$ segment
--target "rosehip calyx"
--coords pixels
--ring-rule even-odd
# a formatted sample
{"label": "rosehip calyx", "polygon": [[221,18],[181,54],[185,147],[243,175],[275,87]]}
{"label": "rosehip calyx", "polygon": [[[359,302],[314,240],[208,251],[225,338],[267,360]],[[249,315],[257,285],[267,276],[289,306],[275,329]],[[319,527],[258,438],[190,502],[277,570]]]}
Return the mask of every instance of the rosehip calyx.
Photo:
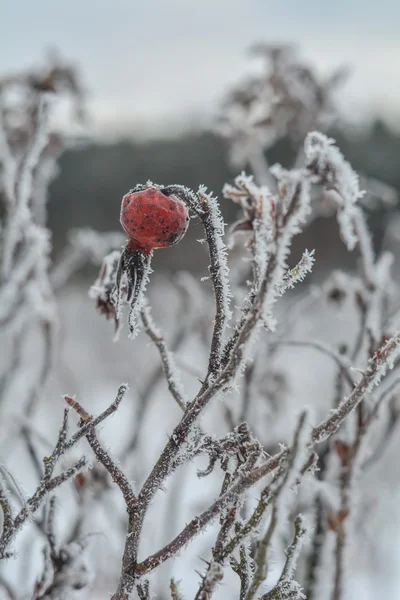
{"label": "rosehip calyx", "polygon": [[141,191],[132,191],[125,195],[122,200],[120,218],[121,224],[128,237],[128,245],[137,250],[147,254],[157,248],[164,248],[178,243],[187,231],[189,220],[188,212],[184,203],[177,196],[168,194],[168,189],[150,187]]}

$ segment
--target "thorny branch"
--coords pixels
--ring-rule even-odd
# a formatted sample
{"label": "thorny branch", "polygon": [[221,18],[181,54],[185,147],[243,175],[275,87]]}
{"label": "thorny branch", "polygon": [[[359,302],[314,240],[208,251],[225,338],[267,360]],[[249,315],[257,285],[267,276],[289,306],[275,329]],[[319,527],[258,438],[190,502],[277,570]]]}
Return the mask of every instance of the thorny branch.
{"label": "thorny branch", "polygon": [[231,294],[229,282],[229,272],[227,264],[227,249],[223,240],[224,230],[224,224],[217,200],[208,192],[204,186],[200,187],[197,196],[186,187],[174,185],[166,188],[186,201],[188,205],[200,219],[203,225],[209,250],[210,264],[209,270],[213,286],[216,306],[216,310],[211,345],[208,372],[203,387],[207,387],[208,379],[218,373],[221,357],[223,338],[231,315],[230,306],[230,300]]}
{"label": "thorny branch", "polygon": [[[70,449],[75,446],[83,436],[90,435],[99,424],[116,411],[126,390],[126,386],[121,386],[116,399],[104,412],[94,419],[85,413],[84,423],[79,431],[68,439],[68,432],[69,410],[65,408],[62,425],[60,429],[57,441],[52,453],[43,459],[43,474],[41,482],[34,493],[26,502],[14,518],[5,490],[2,485],[0,498],[3,511],[7,518],[4,522],[3,529],[0,539],[0,558],[5,558],[8,553],[8,547],[27,520],[33,516],[42,505],[47,496],[64,482],[68,481],[87,467],[87,459],[83,457],[77,461],[70,467],[58,475],[54,475],[55,469],[61,457]],[[71,397],[66,397],[67,402],[77,410],[78,405]],[[131,496],[126,494],[126,500],[131,500]]]}
{"label": "thorny branch", "polygon": [[[220,216],[215,210],[215,200],[201,189],[198,196],[183,186],[169,186],[162,188],[181,197],[203,222],[210,253],[211,265],[210,271],[216,298],[216,317],[212,339],[208,373],[196,397],[190,402],[182,406],[184,413],[138,495],[134,506],[128,510],[129,521],[120,582],[114,600],[125,597],[144,576],[174,555],[224,510],[235,503],[252,486],[275,469],[290,456],[291,449],[283,449],[264,463],[240,474],[212,505],[188,524],[167,546],[138,563],[137,558],[143,523],[148,507],[158,489],[184,459],[185,453],[190,456],[194,426],[211,399],[229,389],[245,362],[249,344],[260,324],[271,330],[275,326],[271,308],[279,296],[297,281],[301,281],[313,265],[312,253],[306,253],[295,269],[287,269],[286,262],[293,236],[298,233],[310,209],[309,185],[315,181],[316,172],[331,161],[336,164],[335,178],[337,190],[341,193],[339,224],[346,243],[352,248],[361,227],[353,234],[346,218],[352,219],[354,204],[361,195],[355,177],[336,149],[332,150],[321,134],[310,134],[305,145],[307,169],[289,172],[277,167],[272,170],[278,181],[277,195],[261,190],[248,178],[241,177],[236,181],[237,188],[226,189],[226,195],[240,201],[248,221],[248,229],[253,232],[253,284],[235,328],[223,345],[223,338],[230,316],[228,301],[230,293],[227,282],[226,250],[221,241]],[[349,366],[341,356],[321,345],[313,346],[333,357],[352,390],[326,420],[313,428],[308,444],[309,450],[316,444],[324,442],[335,433],[346,418],[360,403],[393,365],[399,351],[400,337],[398,333],[379,348],[371,359],[356,385],[349,373]],[[163,339],[152,326],[145,309],[142,315],[145,328],[159,349],[170,390],[179,405],[182,401]],[[266,575],[256,571],[258,584],[251,583],[246,597],[252,597]],[[239,532],[234,539],[239,543],[242,538]],[[260,566],[266,561],[263,553]],[[259,522],[259,512],[253,522]]]}
{"label": "thorny branch", "polygon": [[179,378],[173,358],[168,349],[164,338],[160,332],[156,328],[151,316],[149,307],[145,305],[141,313],[142,322],[146,333],[155,344],[160,354],[162,365],[168,385],[168,389],[180,408],[184,411],[186,407],[186,403],[184,399],[184,392],[178,384]]}
{"label": "thorny branch", "polygon": [[293,574],[296,568],[298,559],[304,540],[306,534],[306,530],[304,526],[302,515],[298,515],[294,521],[295,532],[292,544],[288,548],[286,552],[286,560],[280,577],[277,583],[272,590],[262,596],[261,600],[290,600],[294,598],[304,598],[299,585],[293,578]]}
{"label": "thorny branch", "polygon": [[[133,489],[126,476],[121,469],[110,456],[109,452],[102,447],[95,430],[95,425],[115,411],[122,400],[127,388],[126,384],[119,387],[117,398],[108,410],[100,416],[104,417],[100,421],[100,417],[94,420],[78,402],[66,395],[64,400],[77,412],[80,417],[81,437],[85,436],[91,448],[97,459],[106,469],[115,483],[117,484],[121,491],[128,509],[138,501],[133,490]],[[76,434],[75,440],[80,439]]]}
{"label": "thorny branch", "polygon": [[304,412],[300,417],[294,439],[293,446],[289,451],[286,459],[287,463],[283,471],[283,475],[279,478],[275,484],[270,486],[268,492],[269,496],[268,500],[272,505],[272,510],[269,524],[264,536],[258,541],[255,557],[255,569],[253,578],[246,595],[246,600],[252,600],[265,579],[266,579],[268,570],[268,558],[267,554],[273,536],[282,518],[283,504],[280,497],[288,486],[298,485],[299,481],[300,469],[304,460],[304,430],[306,415]]}

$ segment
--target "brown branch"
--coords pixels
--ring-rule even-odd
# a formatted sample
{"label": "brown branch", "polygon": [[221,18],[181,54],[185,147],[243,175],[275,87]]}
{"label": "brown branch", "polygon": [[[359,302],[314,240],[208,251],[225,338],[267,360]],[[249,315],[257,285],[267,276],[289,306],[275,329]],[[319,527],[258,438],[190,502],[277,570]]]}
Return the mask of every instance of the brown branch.
{"label": "brown branch", "polygon": [[[126,384],[122,384],[119,388],[114,402],[104,411],[97,417],[93,418],[85,411],[85,415],[84,422],[81,427],[66,444],[65,450],[69,449],[77,443],[81,439],[86,436],[87,432],[91,429],[95,428],[107,418],[116,412],[121,402],[128,387]],[[64,396],[65,401],[73,407],[74,400],[68,396]]]}
{"label": "brown branch", "polygon": [[13,528],[4,529],[0,541],[0,558],[5,558],[7,554],[7,548],[14,538],[16,534],[30,517],[38,510],[49,493],[58,487],[63,483],[71,479],[86,467],[87,463],[86,459],[83,457],[68,469],[58,476],[51,478],[44,477],[34,494],[28,500],[17,515],[14,520]]}
{"label": "brown branch", "polygon": [[94,430],[91,428],[86,435],[86,438],[91,448],[97,459],[109,473],[112,479],[119,487],[122,493],[128,510],[133,505],[138,501],[132,487],[123,471],[118,467],[109,454],[101,445]]}
{"label": "brown branch", "polygon": [[230,296],[230,291],[225,282],[225,276],[221,262],[224,258],[226,250],[225,244],[217,237],[223,235],[223,231],[217,231],[213,219],[216,215],[222,222],[222,217],[217,207],[217,214],[213,216],[207,195],[199,190],[199,195],[203,210],[199,215],[203,223],[209,249],[210,263],[210,272],[213,284],[216,307],[214,326],[211,343],[209,364],[206,383],[211,376],[215,376],[220,370],[223,336],[229,322],[230,316],[230,312],[228,312],[228,304]]}
{"label": "brown branch", "polygon": [[[290,482],[291,475],[298,477],[295,472],[296,468],[296,461],[301,458],[304,451],[304,447],[300,440],[302,435],[306,420],[306,413],[301,413],[296,429],[292,446],[288,452],[286,467],[281,478],[277,479],[275,485],[271,484],[269,492],[270,499],[273,503],[272,508],[271,518],[265,534],[258,543],[255,555],[255,569],[253,578],[246,595],[246,600],[252,600],[257,592],[262,583],[266,579],[268,571],[267,553],[274,534],[279,523],[279,509],[278,505],[280,496],[287,487]],[[296,481],[296,484],[301,483]]]}
{"label": "brown branch", "polygon": [[246,551],[246,547],[243,545],[241,545],[239,551],[239,556],[240,560],[238,561],[233,557],[230,558],[230,564],[233,571],[237,574],[240,579],[240,585],[239,600],[245,600],[246,595],[250,581],[250,574],[251,570],[250,561],[251,560]]}
{"label": "brown branch", "polygon": [[[230,316],[229,306],[230,294],[229,285],[223,263],[227,250],[222,238],[223,234],[223,222],[219,207],[204,189],[200,188],[197,195],[187,188],[177,185],[172,185],[167,188],[183,199],[199,218],[203,225],[209,251],[210,265],[209,270],[213,286],[216,309],[210,352],[208,370],[202,389],[203,392],[207,387],[209,379],[217,374],[220,369],[222,354],[223,337],[229,322]],[[218,226],[217,222],[221,223],[221,231]]]}
{"label": "brown branch", "polygon": [[175,372],[175,365],[173,364],[172,357],[167,347],[164,336],[157,330],[152,320],[150,313],[150,309],[148,305],[146,305],[141,312],[141,317],[145,333],[149,336],[156,346],[159,352],[163,369],[167,382],[169,391],[183,412],[187,406],[182,393],[177,384],[177,375]]}
{"label": "brown branch", "polygon": [[341,424],[350,412],[361,402],[364,397],[373,387],[379,383],[381,379],[386,373],[388,366],[388,362],[392,361],[396,356],[400,343],[400,333],[397,333],[381,347],[369,361],[368,366],[361,378],[361,379],[349,396],[343,400],[336,410],[324,421],[319,425],[313,429],[312,438],[312,443],[321,443],[337,431]]}
{"label": "brown branch", "polygon": [[[143,390],[138,391],[138,405],[132,425],[132,436],[128,443],[126,449],[121,453],[124,460],[136,447],[140,436],[141,428],[145,415],[146,411],[150,405],[152,395],[157,386],[162,380],[164,372],[163,364],[157,365],[148,380]],[[173,337],[170,347],[171,353],[176,353],[183,343],[188,332],[188,325],[187,318],[182,319],[177,319],[179,325]],[[180,308],[179,315],[186,314],[188,309],[188,300],[186,297]]]}
{"label": "brown branch", "polygon": [[151,571],[174,555],[184,546],[190,541],[209,523],[218,516],[222,509],[230,504],[237,496],[242,494],[260,480],[275,469],[279,464],[287,450],[282,450],[281,452],[272,457],[260,467],[256,468],[248,474],[242,475],[236,483],[207,509],[188,524],[175,539],[162,549],[149,557],[137,565],[136,569],[137,573],[141,576]]}
{"label": "brown branch", "polygon": [[[109,453],[102,446],[96,434],[94,427],[94,421],[87,411],[83,408],[81,404],[67,396],[65,399],[68,403],[77,413],[81,418],[80,427],[89,426],[85,434],[85,436],[97,459],[104,467],[108,472],[121,491],[125,501],[128,511],[138,501],[135,494],[126,476],[111,457]],[[120,386],[116,401],[114,403],[118,406],[126,390],[126,386]]]}
{"label": "brown branch", "polygon": [[[17,515],[9,523],[9,527],[3,527],[3,531],[0,539],[0,558],[5,558],[8,554],[7,549],[17,533],[25,523],[42,505],[44,500],[50,492],[72,478],[86,467],[87,463],[86,458],[82,457],[69,468],[57,476],[53,476],[55,468],[61,456],[78,442],[82,437],[86,435],[105,419],[116,411],[127,388],[126,384],[119,387],[116,399],[101,415],[94,419],[90,418],[82,425],[81,429],[67,441],[69,409],[64,410],[63,420],[55,447],[50,456],[44,458],[44,471],[43,476],[34,494],[30,497]],[[67,396],[70,405],[79,404],[71,398]],[[8,517],[11,518],[12,514],[8,512]],[[3,502],[1,505],[4,511]]]}
{"label": "brown branch", "polygon": [[286,560],[280,577],[277,583],[272,590],[262,596],[260,600],[290,600],[293,598],[300,598],[300,586],[293,579],[293,574],[297,564],[298,555],[303,544],[306,531],[304,525],[302,516],[298,515],[294,521],[294,529],[295,527],[294,537],[292,543],[286,551]]}

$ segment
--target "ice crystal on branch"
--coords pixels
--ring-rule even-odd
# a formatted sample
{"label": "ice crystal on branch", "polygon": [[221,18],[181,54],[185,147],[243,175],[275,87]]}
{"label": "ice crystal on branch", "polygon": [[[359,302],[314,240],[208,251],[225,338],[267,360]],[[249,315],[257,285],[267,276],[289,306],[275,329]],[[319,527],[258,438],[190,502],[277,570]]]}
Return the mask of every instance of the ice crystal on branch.
{"label": "ice crystal on branch", "polygon": [[314,250],[310,252],[307,250],[305,250],[301,259],[297,265],[293,268],[286,272],[286,273],[283,277],[282,282],[280,286],[278,286],[278,294],[281,295],[288,289],[292,289],[296,283],[303,281],[307,275],[307,274],[311,272],[315,261],[314,254]]}
{"label": "ice crystal on branch", "polygon": [[354,220],[356,213],[356,202],[366,194],[359,187],[359,177],[345,159],[339,149],[334,146],[335,141],[318,132],[312,132],[307,135],[304,146],[308,169],[314,176],[314,181],[322,184],[329,190],[333,190],[337,193],[339,206],[337,217],[342,237],[349,250],[353,250],[358,240],[354,224]]}
{"label": "ice crystal on branch", "polygon": [[296,517],[294,522],[295,532],[293,541],[286,551],[286,561],[280,577],[277,583],[271,591],[262,596],[261,600],[306,600],[306,597],[297,581],[292,578],[294,574],[302,547],[305,541],[306,531],[303,517],[301,514]]}

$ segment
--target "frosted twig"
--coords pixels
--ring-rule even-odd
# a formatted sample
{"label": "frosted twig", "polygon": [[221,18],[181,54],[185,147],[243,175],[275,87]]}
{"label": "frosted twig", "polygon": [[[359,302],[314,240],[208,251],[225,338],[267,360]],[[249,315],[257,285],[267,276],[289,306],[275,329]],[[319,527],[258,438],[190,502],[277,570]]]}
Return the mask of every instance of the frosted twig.
{"label": "frosted twig", "polygon": [[205,386],[210,377],[215,377],[219,370],[224,335],[231,316],[230,305],[231,293],[229,283],[229,271],[227,263],[227,249],[223,240],[224,230],[224,223],[217,200],[208,192],[204,186],[200,187],[197,194],[181,185],[170,185],[165,188],[175,194],[187,203],[188,207],[199,217],[203,225],[209,250],[210,264],[209,270],[213,285],[216,307],[216,311],[213,334],[212,338],[208,371],[205,381]]}
{"label": "frosted twig", "polygon": [[[340,209],[337,214],[338,221],[342,237],[349,250],[353,250],[358,240],[355,228],[356,203],[365,193],[359,189],[359,177],[353,170],[350,164],[346,161],[338,148],[334,146],[334,140],[318,132],[312,132],[307,135],[304,146],[308,170],[315,175],[315,182],[320,182],[337,192]],[[361,233],[361,227],[359,227],[357,233]],[[372,251],[368,250],[368,255]]]}
{"label": "frosted twig", "polygon": [[328,190],[334,190],[336,194],[335,198],[340,206],[337,216],[342,237],[350,251],[358,244],[362,261],[361,268],[362,275],[367,285],[372,287],[376,286],[375,263],[375,256],[372,241],[362,209],[356,204],[363,196],[365,192],[360,190],[358,177],[341,153],[334,145],[334,141],[320,133],[316,132],[308,134],[305,143],[305,151],[308,162],[308,168],[316,177],[318,182],[326,186]]}
{"label": "frosted twig", "polygon": [[282,512],[284,509],[284,498],[281,497],[285,490],[299,483],[300,474],[300,470],[304,461],[305,445],[306,438],[304,434],[304,430],[306,423],[306,413],[302,413],[299,419],[294,438],[293,444],[288,452],[287,459],[287,464],[284,469],[283,475],[269,488],[268,493],[273,503],[271,518],[266,533],[258,543],[255,558],[255,568],[254,575],[246,595],[246,600],[252,600],[263,582],[266,579],[268,570],[267,555],[273,536],[279,524],[279,521],[283,519]]}
{"label": "frosted twig", "polygon": [[141,313],[142,322],[146,333],[155,344],[159,352],[164,372],[168,385],[168,389],[180,408],[184,411],[186,407],[186,403],[184,399],[184,391],[181,384],[173,356],[168,349],[164,338],[160,331],[158,331],[152,319],[149,306],[145,304]]}
{"label": "frosted twig", "polygon": [[400,341],[400,334],[399,332],[384,344],[368,362],[368,366],[360,380],[356,385],[354,389],[348,397],[343,399],[338,408],[334,410],[330,416],[313,430],[312,437],[313,443],[320,443],[336,432],[341,424],[347,416],[361,401],[364,397],[366,393],[370,392],[381,380],[386,373],[387,369],[391,369],[399,353]]}
{"label": "frosted twig", "polygon": [[365,216],[361,208],[357,206],[354,211],[353,219],[354,227],[358,242],[358,246],[361,258],[361,271],[363,278],[367,285],[373,287],[376,285],[375,265],[375,256],[373,246],[372,237],[368,229]]}
{"label": "frosted twig", "polygon": [[[124,458],[136,448],[141,431],[141,427],[145,414],[146,409],[149,407],[151,398],[157,386],[162,380],[164,372],[162,363],[154,369],[143,390],[138,392],[138,405],[134,421],[132,425],[132,434],[126,449],[122,452],[122,458]],[[170,350],[174,355],[184,342],[191,322],[189,311],[190,305],[188,306],[190,300],[185,293],[184,301],[177,312],[180,318],[176,319],[179,324],[173,335],[170,345]]]}
{"label": "frosted twig", "polygon": [[56,496],[51,496],[48,502],[47,512],[45,522],[45,528],[47,535],[48,540],[50,549],[50,551],[54,554],[56,550],[55,521],[56,503]]}
{"label": "frosted twig", "polygon": [[150,584],[149,580],[145,580],[137,585],[136,587],[138,596],[140,600],[150,600],[151,595],[150,592]]}
{"label": "frosted twig", "polygon": [[285,465],[287,457],[286,453],[284,453],[281,458],[281,464],[276,469],[271,484],[266,486],[262,492],[256,507],[251,515],[245,523],[241,525],[238,532],[229,540],[227,542],[221,553],[221,559],[224,559],[231,555],[239,544],[245,541],[258,527],[265,515],[266,510],[270,505],[274,498],[274,496],[271,492],[271,488],[274,488],[276,483],[281,479],[285,469]]}
{"label": "frosted twig", "polygon": [[172,578],[170,581],[170,586],[171,600],[184,600],[184,599],[179,590],[178,582],[177,582]]}
{"label": "frosted twig", "polygon": [[35,593],[32,600],[57,600],[60,598],[68,597],[73,591],[85,588],[91,581],[91,574],[87,566],[84,561],[84,552],[88,544],[88,538],[83,538],[61,546],[59,549],[55,549],[51,551],[49,556],[52,573],[51,581],[47,582],[45,576],[35,590]]}
{"label": "frosted twig", "polygon": [[[69,409],[64,410],[63,422],[61,426],[56,444],[50,456],[44,458],[44,471],[42,479],[33,495],[27,501],[18,514],[13,519],[10,512],[9,517],[12,518],[9,528],[4,528],[0,540],[0,558],[4,558],[7,553],[7,548],[14,538],[16,534],[22,527],[28,519],[33,514],[38,510],[49,493],[65,482],[72,478],[86,467],[87,463],[86,458],[82,457],[69,468],[62,472],[60,475],[54,476],[54,470],[61,456],[78,442],[81,438],[89,433],[106,418],[116,411],[126,390],[126,386],[122,385],[120,388],[116,399],[113,404],[95,419],[90,418],[88,422],[83,424],[80,430],[68,440],[68,425]],[[68,397],[71,405],[75,402]]]}
{"label": "frosted twig", "polygon": [[238,561],[233,557],[230,558],[230,564],[233,571],[239,576],[240,580],[240,585],[239,600],[245,600],[246,595],[250,581],[251,565],[251,558],[248,550],[245,545],[241,545],[239,549],[239,554],[240,560]]}
{"label": "frosted twig", "polygon": [[200,515],[194,518],[180,533],[177,537],[160,551],[150,556],[137,565],[137,571],[140,576],[151,571],[177,553],[186,544],[203,530],[205,526],[216,518],[224,508],[258,481],[274,470],[278,466],[286,451],[282,451],[272,457],[265,463],[259,467],[253,469],[250,473],[241,475],[237,482],[228,489],[225,493]]}
{"label": "frosted twig", "polygon": [[202,578],[202,582],[198,592],[195,597],[195,600],[209,600],[212,596],[217,587],[221,582],[223,578],[223,570],[220,564],[215,562],[210,562],[207,569],[206,574]]}
{"label": "frosted twig", "polygon": [[[211,597],[219,580],[222,580],[225,558],[223,551],[225,545],[230,531],[235,524],[242,499],[238,496],[237,500],[232,502],[230,507],[220,514],[220,527],[214,547],[212,549],[212,561],[207,563],[207,568],[204,575],[201,575],[201,583],[194,600],[207,599]],[[225,473],[221,488],[220,496],[224,494],[237,478],[242,470],[245,470],[245,466],[237,464],[236,467],[229,467],[234,462],[229,460],[226,454],[222,451],[223,457],[221,460],[221,466]],[[232,441],[234,446],[236,446],[236,455],[241,455],[241,461],[246,462],[250,466],[249,460],[246,461],[246,456],[248,449],[244,446],[251,445],[251,436],[246,423],[236,429],[235,432],[244,434],[244,440],[238,439],[237,445]],[[255,460],[257,460],[259,452],[256,450]],[[209,466],[208,472],[212,472]]]}
{"label": "frosted twig", "polygon": [[37,116],[35,132],[30,145],[20,163],[18,171],[15,174],[15,186],[16,202],[9,216],[9,224],[6,230],[3,246],[2,267],[2,272],[4,279],[9,276],[16,246],[23,230],[29,221],[30,217],[29,203],[32,185],[33,170],[37,162],[47,140],[47,124],[49,113],[47,101],[43,98],[37,109]]}
{"label": "frosted twig", "polygon": [[292,544],[288,548],[286,552],[286,560],[280,577],[277,583],[272,590],[262,596],[261,600],[305,600],[306,596],[302,592],[298,583],[293,579],[293,575],[296,568],[299,555],[305,538],[306,532],[302,515],[298,515],[294,521],[295,532]]}
{"label": "frosted twig", "polygon": [[[126,384],[122,384],[119,388],[114,402],[104,411],[101,414],[94,418],[88,415],[85,410],[83,420],[85,421],[80,428],[65,445],[65,449],[68,450],[87,434],[90,429],[95,428],[107,418],[116,412],[124,396],[127,389],[128,389]],[[64,399],[68,398],[67,402],[74,408],[73,405],[74,400],[67,395]],[[76,411],[81,406],[77,403]]]}
{"label": "frosted twig", "polygon": [[294,288],[295,284],[304,280],[307,274],[311,272],[315,261],[314,254],[314,250],[310,252],[307,250],[305,250],[301,259],[297,265],[293,268],[287,271],[287,273],[283,276],[281,284],[277,286],[277,291],[279,295],[283,295],[286,290]]}
{"label": "frosted twig", "polygon": [[[189,523],[173,541],[158,552],[149,557],[137,565],[136,570],[140,576],[149,572],[178,552],[181,547],[185,545],[211,521],[216,518],[222,509],[240,494],[244,492],[269,473],[275,469],[288,454],[288,450],[284,449],[269,459],[262,465],[245,474],[212,505]],[[376,382],[378,369],[382,369],[382,362],[391,359],[400,342],[400,335],[388,342],[381,350],[381,358],[375,366],[374,360],[366,373],[349,398],[351,402],[343,401],[344,407],[313,429],[311,436],[312,444],[323,442],[334,433],[349,413],[364,396],[369,386]],[[383,372],[379,372],[379,377],[383,376]]]}
{"label": "frosted twig", "polygon": [[45,474],[37,489],[22,508],[13,521],[13,526],[3,530],[0,540],[0,558],[5,558],[7,554],[7,549],[9,545],[13,540],[15,536],[29,518],[33,514],[39,509],[47,495],[62,484],[72,478],[86,467],[87,463],[85,457],[83,457],[61,474],[57,476],[52,477],[52,473]]}
{"label": "frosted twig", "polygon": [[208,244],[211,264],[210,267],[210,272],[213,283],[216,306],[216,311],[214,329],[211,344],[209,368],[206,380],[211,376],[215,376],[219,371],[220,367],[223,338],[225,331],[231,317],[230,304],[231,293],[229,283],[229,271],[227,263],[227,249],[223,240],[224,230],[224,224],[217,201],[211,194],[207,192],[205,187],[200,187],[198,193],[202,209],[202,211],[199,215],[203,223]]}
{"label": "frosted twig", "polygon": [[297,172],[292,175],[285,171],[277,169],[276,173],[280,180],[283,207],[275,228],[274,239],[264,276],[257,291],[253,296],[250,303],[245,309],[224,349],[224,362],[226,366],[225,373],[235,374],[243,361],[249,340],[255,329],[259,325],[261,318],[269,327],[273,328],[273,320],[270,313],[272,306],[278,295],[277,287],[281,284],[281,280],[285,272],[286,260],[293,237],[300,232],[300,226],[309,210],[309,201],[308,185]]}
{"label": "frosted twig", "polygon": [[[81,418],[80,425],[82,428],[85,424],[88,426],[84,434],[97,459],[106,469],[115,483],[117,484],[121,491],[125,501],[128,510],[137,500],[132,488],[126,476],[111,457],[109,453],[104,449],[100,443],[95,431],[93,419],[78,402],[68,397],[64,397],[67,402],[78,414]],[[126,391],[126,386],[122,393]]]}
{"label": "frosted twig", "polygon": [[9,501],[8,494],[6,490],[2,476],[0,474],[0,506],[2,510],[3,516],[3,531],[8,530],[14,530],[14,522],[13,513],[11,505]]}

